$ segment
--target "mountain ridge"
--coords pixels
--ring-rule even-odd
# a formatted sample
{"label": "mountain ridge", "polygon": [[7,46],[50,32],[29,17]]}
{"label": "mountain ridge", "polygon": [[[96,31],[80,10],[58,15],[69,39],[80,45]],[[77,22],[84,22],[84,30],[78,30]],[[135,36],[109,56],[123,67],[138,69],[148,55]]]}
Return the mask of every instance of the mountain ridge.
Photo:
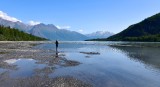
{"label": "mountain ridge", "polygon": [[93,39],[97,41],[97,40],[100,41],[142,41],[147,42],[145,41],[154,42],[160,42],[160,13],[158,13],[145,19],[138,23],[134,24],[130,26],[126,29],[117,34],[114,35],[107,38],[97,39]]}
{"label": "mountain ridge", "polygon": [[[65,29],[59,29],[55,26],[52,24],[44,25],[46,24],[39,24],[37,25],[36,25],[30,30],[32,35],[43,37],[46,37],[51,40],[61,40],[65,41],[70,40],[68,41],[80,40],[84,40],[88,38],[84,35],[74,31],[70,31]],[[39,35],[33,32],[39,32],[40,35]]]}
{"label": "mountain ridge", "polygon": [[58,29],[55,25],[51,24],[46,24],[42,23],[35,25],[28,25],[18,21],[14,22],[12,21],[6,20],[0,17],[0,25],[2,25],[6,27],[10,26],[11,28],[15,28],[21,31],[23,31],[29,34],[33,34],[32,35],[40,37],[49,39],[50,40],[58,40],[71,41],[76,40],[78,41],[87,39],[89,38],[84,35],[77,32],[64,29]]}

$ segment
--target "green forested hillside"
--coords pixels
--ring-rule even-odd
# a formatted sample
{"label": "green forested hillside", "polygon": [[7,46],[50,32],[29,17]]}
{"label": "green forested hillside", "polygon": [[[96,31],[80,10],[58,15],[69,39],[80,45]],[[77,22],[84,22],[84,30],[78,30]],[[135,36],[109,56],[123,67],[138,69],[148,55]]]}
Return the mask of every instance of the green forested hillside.
{"label": "green forested hillside", "polygon": [[1,25],[0,26],[0,41],[33,41],[46,40],[46,39],[34,36],[30,34],[28,34],[18,30],[18,29],[11,28],[9,27],[5,27]]}
{"label": "green forested hillside", "polygon": [[141,22],[130,26],[126,29],[119,33],[108,38],[102,39],[94,39],[96,40],[100,40],[104,41],[102,40],[113,41],[152,41],[157,42],[155,41],[160,41],[160,13],[157,14],[146,19],[142,21]]}

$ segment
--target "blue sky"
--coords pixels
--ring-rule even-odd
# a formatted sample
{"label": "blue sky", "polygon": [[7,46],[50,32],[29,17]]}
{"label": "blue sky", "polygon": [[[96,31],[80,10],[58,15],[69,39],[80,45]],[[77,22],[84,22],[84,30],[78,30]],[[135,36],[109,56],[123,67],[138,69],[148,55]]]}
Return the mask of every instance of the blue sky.
{"label": "blue sky", "polygon": [[2,11],[6,13],[10,16],[12,16],[20,20],[25,23],[29,23],[27,22],[32,21],[42,22],[46,24],[53,24],[62,28],[68,28],[68,30],[77,31],[81,32],[82,33],[89,33],[97,31],[108,31],[112,32],[117,33],[125,29],[130,25],[139,22],[144,19],[155,14],[160,12],[160,0],[0,0],[0,11]]}

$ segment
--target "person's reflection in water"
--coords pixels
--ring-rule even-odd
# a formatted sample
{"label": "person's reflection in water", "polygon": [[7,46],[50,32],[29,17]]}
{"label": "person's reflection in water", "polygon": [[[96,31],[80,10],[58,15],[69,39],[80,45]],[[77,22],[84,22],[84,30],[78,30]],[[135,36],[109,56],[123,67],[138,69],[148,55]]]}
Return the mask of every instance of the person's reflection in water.
{"label": "person's reflection in water", "polygon": [[56,39],[55,45],[56,43],[56,57],[58,57],[58,44],[59,44],[57,40]]}
{"label": "person's reflection in water", "polygon": [[56,57],[58,57],[58,52],[56,50]]}

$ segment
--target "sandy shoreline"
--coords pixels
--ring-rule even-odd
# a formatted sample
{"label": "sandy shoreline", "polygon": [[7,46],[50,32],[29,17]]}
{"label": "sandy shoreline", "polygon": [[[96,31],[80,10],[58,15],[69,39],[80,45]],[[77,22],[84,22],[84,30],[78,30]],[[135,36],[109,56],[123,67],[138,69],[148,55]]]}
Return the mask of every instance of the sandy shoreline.
{"label": "sandy shoreline", "polygon": [[[56,53],[54,49],[53,50],[49,50],[34,48],[32,47],[42,44],[40,41],[40,43],[26,42],[28,43],[22,42],[0,42],[0,70],[1,68],[3,72],[0,71],[0,83],[1,87],[41,87],[91,87],[92,85],[79,80],[73,77],[67,76],[61,77],[51,78],[47,75],[50,73],[53,73],[56,68],[57,67],[47,67],[50,66],[54,66],[69,67],[76,66],[82,63],[72,60],[67,60],[65,57],[65,53],[61,53],[61,52],[56,55]],[[35,75],[30,77],[22,78],[21,77],[15,78],[10,77],[9,72],[9,71],[14,70],[16,70],[15,71],[19,69],[16,65],[12,64],[9,64],[7,61],[6,63],[7,59],[10,63],[10,59],[11,61],[15,60],[15,61],[19,59],[31,59],[36,61],[36,64],[44,64],[49,66],[42,68],[44,69],[35,69]],[[42,74],[43,72],[43,76]]]}

